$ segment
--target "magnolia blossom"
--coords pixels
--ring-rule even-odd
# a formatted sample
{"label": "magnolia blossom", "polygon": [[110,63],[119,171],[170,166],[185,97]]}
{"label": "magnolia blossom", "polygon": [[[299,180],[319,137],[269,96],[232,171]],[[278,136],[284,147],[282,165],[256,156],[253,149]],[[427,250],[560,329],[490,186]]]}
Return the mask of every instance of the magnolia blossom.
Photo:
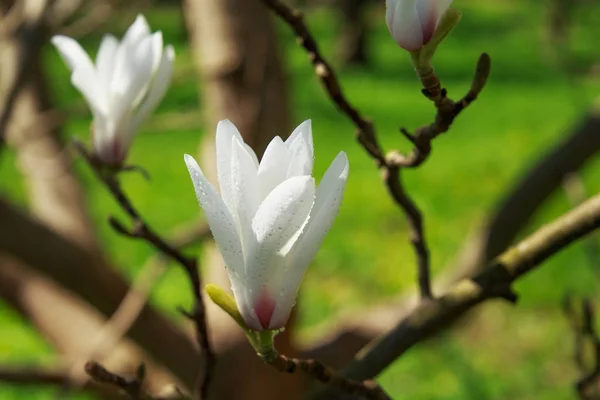
{"label": "magnolia blossom", "polygon": [[305,271],[317,252],[326,234],[332,225],[341,203],[349,169],[348,160],[344,152],[340,152],[331,164],[317,187],[312,176],[313,162],[313,140],[310,120],[302,123],[285,142],[279,137],[275,137],[268,146],[260,163],[252,149],[246,145],[236,127],[229,120],[218,123],[216,140],[218,180],[221,194],[210,184],[192,156],[184,155],[195,188],[196,194],[226,265],[236,302],[247,326],[254,330],[277,329],[284,326],[295,303],[296,296]]}
{"label": "magnolia blossom", "polygon": [[386,22],[389,30],[395,41],[403,48],[410,51],[416,51],[429,42],[433,35],[441,17],[451,4],[453,0],[386,0]]}
{"label": "magnolia blossom", "polygon": [[107,35],[103,38],[94,63],[79,44],[71,38],[59,35],[52,38],[52,42],[56,47],[65,62],[72,71],[71,79],[74,86],[81,92],[88,104],[93,115],[93,146],[96,157],[105,164],[118,165],[123,163],[134,136],[143,120],[154,110],[164,95],[170,82],[174,57],[174,49],[170,45],[163,48],[162,32],[151,33],[149,25],[143,16],[139,15],[129,28],[120,43],[113,35]]}

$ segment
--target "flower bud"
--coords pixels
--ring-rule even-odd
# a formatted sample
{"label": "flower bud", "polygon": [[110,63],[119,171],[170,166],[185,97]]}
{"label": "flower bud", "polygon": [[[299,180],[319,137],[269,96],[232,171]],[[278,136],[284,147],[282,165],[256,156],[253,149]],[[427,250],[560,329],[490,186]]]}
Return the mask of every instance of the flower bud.
{"label": "flower bud", "polygon": [[431,40],[441,18],[452,2],[452,0],[386,0],[386,22],[389,30],[392,36],[399,46],[409,51],[417,51]]}

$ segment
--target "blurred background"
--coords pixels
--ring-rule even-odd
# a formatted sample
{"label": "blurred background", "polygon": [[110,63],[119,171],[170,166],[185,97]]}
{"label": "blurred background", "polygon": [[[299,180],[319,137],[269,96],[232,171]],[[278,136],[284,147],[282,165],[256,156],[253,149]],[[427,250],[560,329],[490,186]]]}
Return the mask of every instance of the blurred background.
{"label": "blurred background", "polygon": [[[318,180],[340,149],[349,155],[351,172],[339,217],[304,280],[290,346],[298,352],[319,348],[337,333],[351,331],[364,339],[391,327],[397,321],[416,285],[416,263],[408,239],[405,218],[389,197],[373,163],[353,138],[354,128],[330,103],[288,26],[269,16],[258,0],[229,0],[229,12],[217,7],[219,0],[94,2],[55,2],[51,22],[36,31],[33,23],[20,25],[9,11],[21,2],[2,0],[0,82],[4,99],[19,75],[10,69],[25,45],[34,54],[26,60],[26,82],[6,127],[6,141],[0,147],[0,199],[18,210],[30,209],[32,218],[92,252],[103,249],[69,279],[92,288],[96,278],[85,274],[102,261],[128,281],[136,281],[156,252],[146,244],[117,235],[106,222],[108,215],[124,216],[118,206],[66,144],[73,136],[87,141],[91,117],[81,95],[70,84],[70,73],[49,42],[49,34],[62,33],[76,38],[94,55],[105,32],[121,36],[139,12],[146,16],[153,30],[162,30],[165,42],[174,44],[177,59],[172,85],[156,113],[144,124],[132,148],[128,163],[143,166],[151,176],[150,182],[134,172],[122,174],[123,187],[152,226],[165,235],[203,225],[182,155],[192,153],[210,168],[210,142],[219,118],[233,119],[259,150],[273,134],[287,135],[303,120],[312,119],[315,148],[315,175]],[[455,121],[449,133],[436,139],[432,156],[421,168],[403,173],[403,180],[424,213],[433,271],[440,287],[478,267],[516,240],[600,190],[600,116],[600,2],[593,0],[455,0],[454,5],[464,17],[435,55],[434,68],[452,98],[460,98],[468,89],[478,55],[485,50],[493,59],[491,79],[479,99]],[[515,286],[520,298],[517,307],[498,302],[484,305],[449,331],[410,350],[379,377],[379,381],[396,399],[576,399],[575,383],[583,376],[574,359],[574,333],[562,309],[566,297],[597,299],[600,277],[597,236],[564,250]],[[399,133],[399,126],[412,130],[433,120],[434,109],[421,93],[407,54],[394,43],[385,26],[383,2],[364,0],[308,0],[294,3],[302,10],[327,59],[338,69],[341,82],[350,101],[375,123],[385,149],[410,150],[409,144]],[[68,311],[70,298],[82,299],[41,266],[23,265],[1,247],[0,258],[0,367],[70,368],[97,328],[84,324],[77,314],[109,314],[110,305],[99,305],[83,295],[94,311]],[[191,307],[192,297],[185,275],[178,266],[169,264],[152,283],[148,302],[175,326],[190,331],[177,307]],[[55,384],[12,384],[0,376],[0,399],[95,398],[62,390]],[[1,241],[25,231],[0,212]],[[239,65],[253,59],[263,77],[246,89],[250,68],[238,77]],[[208,245],[192,244],[188,254],[199,254],[211,282]],[[360,339],[332,356],[347,361]],[[22,242],[28,252],[37,253],[46,241]],[[156,364],[169,364],[154,353]]]}

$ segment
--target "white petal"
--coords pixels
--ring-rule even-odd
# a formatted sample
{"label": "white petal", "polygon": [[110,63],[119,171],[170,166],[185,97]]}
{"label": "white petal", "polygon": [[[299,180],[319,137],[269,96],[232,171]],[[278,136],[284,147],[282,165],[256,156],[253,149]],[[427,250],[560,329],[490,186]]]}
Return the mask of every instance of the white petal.
{"label": "white petal", "polygon": [[441,16],[449,6],[452,0],[421,0],[417,2],[417,13],[421,24],[421,28],[424,44],[428,42],[432,37],[438,22]]}
{"label": "white petal", "polygon": [[311,150],[311,155],[314,156],[313,148],[314,148],[312,133],[312,121],[309,119],[301,123],[291,134],[285,142],[288,147],[299,137],[302,137],[308,144],[308,146]]}
{"label": "white petal", "polygon": [[[152,75],[154,75],[159,67],[160,63],[163,58],[163,39],[162,32],[158,31],[153,34],[153,38],[152,43],[153,49],[152,54],[153,52],[154,58],[152,64]],[[174,50],[172,50],[172,51],[174,55]],[[168,46],[171,47],[173,46]]]}
{"label": "white petal", "polygon": [[153,79],[152,84],[146,97],[133,117],[125,138],[126,141],[131,142],[133,137],[137,132],[141,124],[155,109],[164,96],[170,83],[172,74],[172,68],[175,56],[174,50],[172,46],[168,46],[165,50],[159,66],[156,75]]}
{"label": "white petal", "polygon": [[108,101],[102,94],[97,85],[97,78],[93,71],[91,71],[86,68],[77,68],[72,72],[71,80],[72,84],[77,88],[84,97],[94,116],[99,113],[105,115],[107,112]]}
{"label": "white petal", "polygon": [[116,54],[119,44],[117,39],[111,35],[105,35],[102,40],[96,58],[96,69],[99,83],[104,92],[107,93],[111,81],[114,68],[114,63]]}
{"label": "white petal", "polygon": [[94,151],[94,155],[104,163],[110,165],[119,165],[123,160],[123,156],[124,154],[119,147],[120,146],[115,137],[114,130],[114,125],[104,116],[94,117],[92,137],[92,142]]}
{"label": "white petal", "polygon": [[258,243],[262,248],[271,249],[280,249],[295,232],[301,227],[308,216],[313,204],[315,196],[315,181],[311,176],[299,176],[288,179],[276,187],[265,199],[259,207],[252,221],[252,227]]}
{"label": "white petal", "polygon": [[286,265],[280,285],[276,306],[271,323],[273,327],[286,322],[294,303],[302,278],[308,266],[314,258],[326,235],[331,227],[340,207],[349,170],[348,158],[344,152],[340,152],[329,167],[320,183],[316,193],[315,203],[310,213],[309,219],[300,236],[286,257]]}
{"label": "white petal", "polygon": [[129,126],[135,109],[135,101],[141,97],[146,91],[149,83],[149,79],[151,72],[151,63],[153,58],[152,51],[152,37],[147,37],[134,49],[123,58],[124,67],[121,71],[120,79],[113,79],[111,91],[112,95],[110,105],[109,116],[115,126],[115,134],[121,136],[125,147],[129,145],[131,137]]}
{"label": "white petal", "polygon": [[423,44],[423,37],[421,23],[417,11],[416,4],[420,0],[386,0],[386,21],[389,31],[396,42],[403,48],[410,51],[418,50]]}
{"label": "white petal", "polygon": [[251,227],[252,221],[260,202],[260,196],[258,190],[257,172],[254,166],[251,156],[246,149],[242,142],[237,136],[233,136],[232,139],[231,175],[231,181],[232,199],[234,210],[232,213],[237,222],[242,240],[242,246],[245,254],[254,246],[255,240]]}
{"label": "white petal", "polygon": [[290,160],[287,175],[288,178],[293,176],[310,175],[312,172],[314,161],[314,152],[313,145],[311,121],[307,120],[298,126],[295,131],[291,134],[286,143]]}
{"label": "white petal", "polygon": [[58,35],[50,39],[67,65],[73,71],[71,79],[73,84],[82,94],[91,108],[107,111],[101,106],[105,105],[102,101],[101,96],[97,89],[97,79],[94,65],[88,55],[76,41],[68,37]]}
{"label": "white petal", "polygon": [[241,281],[244,269],[244,265],[241,244],[233,218],[214,188],[204,175],[194,158],[186,154],[184,158],[192,180],[198,200],[206,218],[218,248],[228,269],[232,281]]}
{"label": "white petal", "polygon": [[216,135],[216,150],[217,172],[217,176],[221,195],[225,203],[232,214],[235,213],[231,169],[233,136],[238,137],[239,140],[243,140],[240,133],[235,126],[230,120],[222,120],[217,124]]}
{"label": "white petal", "polygon": [[91,71],[95,69],[91,59],[78,42],[71,38],[61,35],[57,35],[52,37],[51,41],[71,70],[78,68],[86,69]]}
{"label": "white petal", "polygon": [[284,273],[284,256],[278,252],[304,224],[312,208],[315,197],[315,186],[314,179],[309,176],[302,176],[289,179],[280,184],[268,195],[260,206],[252,222],[252,229],[256,238],[256,244],[246,255],[246,285],[249,289],[251,303],[256,305],[262,293],[266,292],[270,298],[277,299],[280,291],[280,282],[287,278],[281,275]]}
{"label": "white petal", "polygon": [[151,33],[150,28],[144,16],[140,14],[136,18],[135,20],[126,32],[123,38],[121,43],[125,46],[136,45]]}
{"label": "white petal", "polygon": [[290,161],[288,156],[287,147],[279,136],[275,136],[271,141],[267,147],[261,160],[258,170],[258,177],[261,195],[263,200],[272,190],[286,179],[286,173]]}
{"label": "white petal", "polygon": [[229,274],[232,290],[239,310],[247,326],[255,330],[262,330],[264,329],[259,321],[254,309],[254,305],[251,301],[249,290],[246,286],[246,282],[245,277],[233,277],[232,274]]}
{"label": "white petal", "polygon": [[[139,107],[141,103],[146,97],[151,84],[155,75],[163,54],[162,47],[163,45],[162,32],[156,32],[151,35],[149,39],[144,39],[150,41],[150,48],[147,54],[144,54],[137,58],[134,63],[137,71],[144,71],[138,73],[140,81],[140,89],[138,95],[132,103],[135,108]],[[149,58],[150,60],[148,65],[145,64],[141,65],[141,63],[146,63]],[[143,47],[141,42],[139,48]]]}

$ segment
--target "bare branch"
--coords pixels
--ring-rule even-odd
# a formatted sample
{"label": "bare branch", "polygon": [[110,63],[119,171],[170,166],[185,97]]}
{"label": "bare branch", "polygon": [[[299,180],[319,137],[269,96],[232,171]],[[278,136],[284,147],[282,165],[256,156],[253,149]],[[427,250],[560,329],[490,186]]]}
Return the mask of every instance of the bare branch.
{"label": "bare branch", "polygon": [[270,357],[263,357],[264,361],[275,368],[280,372],[293,373],[297,370],[302,370],[308,375],[317,380],[332,387],[336,388],[347,394],[360,396],[367,399],[378,400],[391,400],[391,397],[373,380],[358,381],[346,378],[337,374],[334,370],[317,360],[313,359],[306,359],[290,358],[280,354],[275,354]]}
{"label": "bare branch", "polygon": [[145,393],[142,389],[144,377],[144,369],[143,364],[139,367],[135,377],[125,377],[108,370],[98,362],[91,361],[85,364],[85,371],[94,382],[113,386],[122,390],[133,400],[185,400],[187,399],[183,393],[177,389],[172,391],[166,395],[160,395],[156,396]]}
{"label": "bare branch", "polygon": [[575,302],[572,298],[566,297],[563,308],[574,334],[575,342],[574,360],[583,377],[577,382],[575,386],[580,398],[584,400],[600,399],[600,340],[596,331],[596,322],[594,310],[592,303],[587,299]]}
{"label": "bare branch", "polygon": [[[538,230],[496,258],[481,272],[471,278],[460,281],[444,295],[434,300],[422,303],[418,306],[392,330],[369,345],[359,353],[355,360],[342,371],[343,376],[353,379],[369,379],[376,376],[394,361],[416,344],[443,330],[477,305],[487,300],[501,298],[515,302],[516,297],[511,288],[512,282],[518,279],[541,264],[545,260],[574,242],[600,227],[600,195],[597,195],[576,208]],[[312,394],[311,399],[330,399],[336,396],[328,389],[323,389]]]}
{"label": "bare branch", "polygon": [[73,142],[79,153],[93,170],[99,180],[110,192],[121,207],[132,219],[132,229],[127,229],[112,216],[109,221],[113,228],[120,233],[129,237],[142,239],[180,264],[186,272],[191,284],[195,302],[193,310],[190,314],[195,325],[197,344],[204,354],[205,362],[204,375],[198,380],[196,394],[205,399],[208,388],[215,359],[208,337],[206,319],[206,310],[201,292],[202,281],[196,259],[187,256],[161,238],[157,233],[152,230],[135,208],[121,188],[116,176],[103,173],[102,167],[86,149],[81,142]]}
{"label": "bare branch", "polygon": [[426,300],[432,298],[429,261],[429,253],[424,231],[422,215],[416,204],[403,188],[400,178],[400,168],[415,168],[425,162],[431,151],[431,141],[440,134],[446,132],[454,120],[469,104],[475,100],[485,84],[489,75],[491,64],[489,56],[484,53],[479,60],[471,88],[463,98],[456,102],[448,98],[432,69],[426,76],[420,76],[424,87],[423,94],[434,103],[437,113],[433,123],[418,129],[413,136],[405,129],[400,130],[414,145],[413,151],[408,155],[404,155],[397,151],[391,151],[387,156],[378,141],[373,123],[362,115],[345,97],[335,73],[329,64],[322,55],[300,12],[287,6],[279,0],[261,0],[269,8],[295,32],[299,43],[306,51],[315,71],[331,100],[344,115],[353,122],[357,130],[357,139],[382,171],[383,179],[392,197],[407,217],[410,230],[410,239],[418,261],[418,280],[421,297]]}
{"label": "bare branch", "polygon": [[26,385],[34,384],[51,385],[63,385],[69,381],[69,375],[62,370],[32,367],[16,367],[0,366],[0,381],[13,384]]}

